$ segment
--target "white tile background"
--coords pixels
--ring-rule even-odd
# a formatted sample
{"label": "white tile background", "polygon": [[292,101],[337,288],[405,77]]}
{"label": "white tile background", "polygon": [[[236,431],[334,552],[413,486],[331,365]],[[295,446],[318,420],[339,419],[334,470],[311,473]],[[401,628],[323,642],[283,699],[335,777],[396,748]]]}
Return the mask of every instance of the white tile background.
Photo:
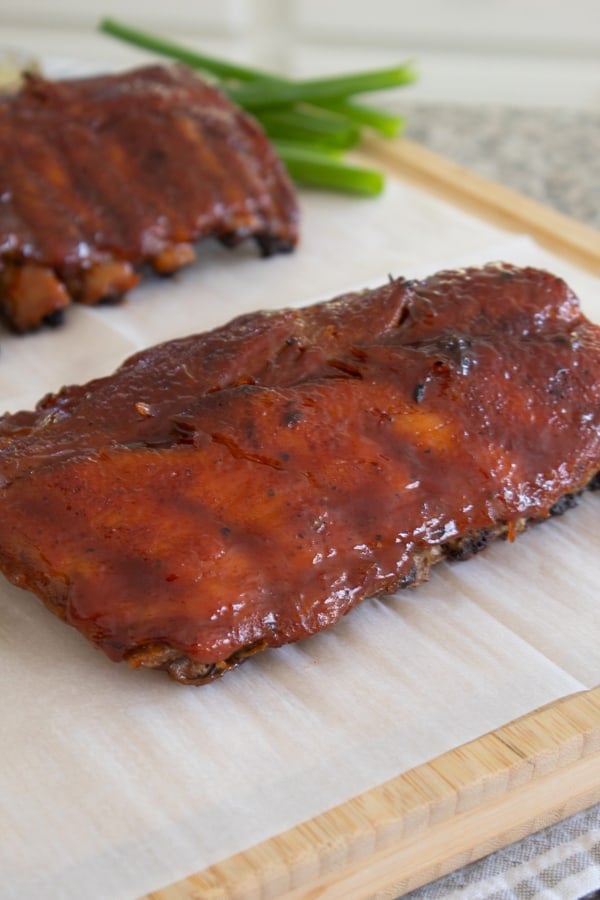
{"label": "white tile background", "polygon": [[295,35],[331,41],[373,41],[390,47],[398,43],[464,49],[481,48],[520,49],[542,53],[597,54],[600,47],[600,19],[597,0],[442,0],[370,0],[366,3],[355,0],[169,0],[129,0],[125,6],[121,0],[105,0],[101,3],[82,0],[1,0],[0,19],[8,24],[93,26],[100,15],[125,15],[144,23],[173,29],[182,27],[191,33],[239,34],[243,30],[269,24]]}
{"label": "white tile background", "polygon": [[21,46],[62,56],[77,55],[101,61],[130,62],[133,51],[94,32],[100,17],[111,14],[137,26],[162,33],[214,53],[221,53],[295,74],[318,74],[396,62],[410,56],[417,60],[422,74],[410,97],[417,100],[472,103],[501,102],[522,106],[555,107],[600,110],[600,20],[598,0],[418,0],[244,0],[128,0],[126,5],[119,0],[0,0],[0,45]]}

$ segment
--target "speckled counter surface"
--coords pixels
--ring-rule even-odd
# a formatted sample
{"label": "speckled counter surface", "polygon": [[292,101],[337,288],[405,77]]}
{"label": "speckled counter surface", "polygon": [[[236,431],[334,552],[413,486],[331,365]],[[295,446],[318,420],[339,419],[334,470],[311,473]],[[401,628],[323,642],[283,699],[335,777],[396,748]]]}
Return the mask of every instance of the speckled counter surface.
{"label": "speckled counter surface", "polygon": [[534,110],[511,108],[405,103],[402,108],[406,116],[405,134],[412,139],[484,176],[515,189],[600,230],[600,111]]}

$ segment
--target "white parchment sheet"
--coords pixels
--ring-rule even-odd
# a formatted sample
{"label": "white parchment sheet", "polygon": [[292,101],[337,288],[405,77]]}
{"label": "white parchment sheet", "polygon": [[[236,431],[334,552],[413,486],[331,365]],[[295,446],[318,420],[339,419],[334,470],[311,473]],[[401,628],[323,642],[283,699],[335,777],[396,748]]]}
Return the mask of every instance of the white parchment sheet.
{"label": "white parchment sheet", "polygon": [[[520,537],[514,544],[501,542],[467,564],[438,566],[427,585],[386,599],[367,601],[331,630],[294,646],[259,655],[219,682],[200,688],[179,686],[160,673],[137,671],[112,663],[45,610],[36,598],[0,580],[0,805],[0,896],[5,899],[131,900],[244,849],[549,701],[600,683],[599,551],[600,495],[591,493],[572,511]],[[217,325],[244,311],[302,304],[356,288],[385,282],[389,274],[419,277],[442,267],[501,260],[547,267],[566,278],[578,293],[589,316],[600,322],[600,281],[546,253],[525,236],[511,236],[414,189],[392,182],[381,200],[367,200],[303,193],[303,240],[297,254],[261,261],[250,247],[231,252],[207,243],[196,266],[171,282],[147,281],[120,308],[72,309],[63,328],[21,338],[2,333],[0,340],[0,408],[30,407],[47,391],[109,372],[129,353],[155,342]]]}

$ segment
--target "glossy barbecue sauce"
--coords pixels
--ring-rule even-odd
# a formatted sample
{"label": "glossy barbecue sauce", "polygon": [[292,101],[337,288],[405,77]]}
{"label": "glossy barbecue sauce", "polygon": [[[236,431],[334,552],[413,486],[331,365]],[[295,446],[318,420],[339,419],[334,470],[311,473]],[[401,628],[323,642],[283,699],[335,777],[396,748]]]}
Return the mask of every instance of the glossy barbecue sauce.
{"label": "glossy barbecue sauce", "polygon": [[54,609],[114,659],[129,658],[134,665],[164,665],[180,680],[206,681],[254,649],[294,641],[327,627],[363,598],[421,581],[438,557],[467,558],[501,533],[512,540],[527,522],[545,519],[562,499],[582,490],[600,470],[600,329],[583,319],[575,298],[560,280],[536,270],[494,264],[484,268],[442,273],[418,283],[402,281],[302,310],[252,314],[215,331],[151,349],[131,359],[114,376],[46,398],[37,411],[6,418],[0,427],[0,453],[2,566],[9,578],[36,591]]}

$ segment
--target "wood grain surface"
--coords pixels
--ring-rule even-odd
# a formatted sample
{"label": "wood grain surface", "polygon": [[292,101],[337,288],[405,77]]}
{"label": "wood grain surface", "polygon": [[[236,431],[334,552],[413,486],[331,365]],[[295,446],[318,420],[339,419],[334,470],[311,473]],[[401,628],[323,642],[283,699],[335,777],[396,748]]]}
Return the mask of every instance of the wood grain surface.
{"label": "wood grain surface", "polygon": [[151,893],[152,900],[220,900],[225,897],[246,900],[317,898],[332,900],[396,897],[552,823],[600,801],[600,687],[562,699],[403,774],[311,820],[167,888]]}
{"label": "wood grain surface", "polygon": [[509,231],[528,234],[550,251],[582,267],[596,275],[600,275],[600,233],[594,229],[513,190],[488,179],[407,139],[392,141],[370,138],[365,141],[364,149],[371,161],[376,159],[395,176],[439,196]]}
{"label": "wood grain surface", "polygon": [[[317,900],[358,900],[394,898],[600,801],[600,687],[564,698],[448,752],[275,837],[148,896],[148,900]],[[364,148],[372,162],[376,158],[393,176],[424,188],[513,232],[527,233],[547,249],[592,272],[600,275],[600,233],[513,191],[473,173],[408,140],[386,141],[371,139]]]}

